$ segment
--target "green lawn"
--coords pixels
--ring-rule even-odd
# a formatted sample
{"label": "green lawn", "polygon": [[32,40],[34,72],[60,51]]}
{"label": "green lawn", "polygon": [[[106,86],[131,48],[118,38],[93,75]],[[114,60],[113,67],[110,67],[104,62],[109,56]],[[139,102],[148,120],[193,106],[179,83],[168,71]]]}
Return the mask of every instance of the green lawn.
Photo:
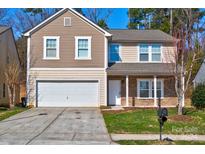
{"label": "green lawn", "polygon": [[135,141],[131,140],[122,140],[120,141],[116,141],[116,143],[123,145],[205,145],[205,141],[176,141],[172,142],[162,141],[161,142],[156,140],[151,141],[149,140],[150,141],[140,140]]}
{"label": "green lawn", "polygon": [[[134,133],[138,134],[147,133],[159,133],[159,123],[157,117],[157,110],[155,109],[138,109],[134,110],[131,110],[119,112],[113,111],[109,111],[103,112],[103,114],[107,128],[108,128],[109,133]],[[186,115],[181,116],[177,116],[177,112],[176,108],[170,108],[169,110],[168,108],[169,116],[167,122],[164,124],[163,133],[172,134],[205,134],[205,111],[198,111],[192,108],[185,109]]]}
{"label": "green lawn", "polygon": [[13,109],[9,109],[1,107],[0,108],[0,121],[10,117],[16,114],[24,111],[28,109],[27,108],[17,107],[11,108]]}

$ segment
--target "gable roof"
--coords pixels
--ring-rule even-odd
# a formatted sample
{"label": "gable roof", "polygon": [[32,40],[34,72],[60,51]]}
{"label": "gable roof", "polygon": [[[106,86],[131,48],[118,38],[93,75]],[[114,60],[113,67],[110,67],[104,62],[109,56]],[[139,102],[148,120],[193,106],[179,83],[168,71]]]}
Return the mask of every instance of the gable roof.
{"label": "gable roof", "polygon": [[9,28],[10,30],[10,27],[4,26],[0,26],[0,34],[8,30]]}
{"label": "gable roof", "polygon": [[205,59],[204,59],[195,77],[193,81],[193,82],[200,83],[205,82]]}
{"label": "gable roof", "polygon": [[145,41],[158,42],[172,42],[176,41],[176,38],[172,37],[173,36],[166,34],[168,33],[163,32],[160,30],[133,30],[125,29],[122,29],[118,30],[107,30],[108,32],[112,34],[112,41],[121,42],[141,42]]}
{"label": "gable roof", "polygon": [[111,34],[103,29],[101,27],[89,20],[85,17],[73,9],[71,8],[64,8],[62,9],[51,16],[39,24],[35,26],[35,27],[24,33],[24,36],[29,36],[36,31],[40,29],[55,19],[59,16],[63,14],[65,12],[69,10],[74,14],[78,16],[79,18],[83,20],[96,29],[101,32],[106,36],[111,36]]}

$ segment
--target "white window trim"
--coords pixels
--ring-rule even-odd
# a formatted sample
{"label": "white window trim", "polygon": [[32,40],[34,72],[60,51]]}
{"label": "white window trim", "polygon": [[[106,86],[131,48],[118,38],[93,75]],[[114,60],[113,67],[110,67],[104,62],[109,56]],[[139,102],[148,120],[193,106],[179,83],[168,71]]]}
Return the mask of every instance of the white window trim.
{"label": "white window trim", "polygon": [[111,50],[111,45],[119,45],[119,53],[120,59],[122,57],[121,48],[121,44],[117,43],[110,43],[109,46],[108,58],[109,62],[112,62],[110,63],[115,62],[121,62],[121,60],[117,61],[115,61],[111,60],[110,51],[111,51],[110,48]]}
{"label": "white window trim", "polygon": [[[162,44],[158,43],[141,43],[137,45],[138,58],[138,62],[143,63],[162,63],[162,48],[163,50],[162,46],[163,48]],[[161,56],[160,57],[160,61],[152,61],[152,45],[160,45],[160,52]],[[148,61],[140,61],[140,45],[148,45]]]}
{"label": "white window trim", "polygon": [[[71,17],[64,17],[64,27],[71,27],[72,23],[71,22]],[[65,21],[66,19],[70,19],[70,25],[67,26],[65,25]]]}
{"label": "white window trim", "polygon": [[[154,99],[154,95],[152,98],[152,82],[154,82],[154,79],[149,79],[151,78],[147,79],[137,79],[137,98],[140,99]],[[148,81],[149,83],[149,97],[140,97],[140,81]],[[164,79],[158,79],[156,80],[161,82],[161,99],[164,99]]]}
{"label": "white window trim", "polygon": [[[91,60],[92,59],[91,56],[91,38],[93,37],[89,36],[75,36],[75,60]],[[81,39],[88,39],[88,57],[84,57],[82,58],[78,57],[78,40]]]}
{"label": "white window trim", "polygon": [[[43,59],[46,60],[59,60],[60,59],[59,52],[59,44],[60,36],[44,36],[43,39],[43,43],[44,41],[43,46]],[[56,39],[57,43],[56,41],[56,57],[46,57],[46,40],[49,39]]]}

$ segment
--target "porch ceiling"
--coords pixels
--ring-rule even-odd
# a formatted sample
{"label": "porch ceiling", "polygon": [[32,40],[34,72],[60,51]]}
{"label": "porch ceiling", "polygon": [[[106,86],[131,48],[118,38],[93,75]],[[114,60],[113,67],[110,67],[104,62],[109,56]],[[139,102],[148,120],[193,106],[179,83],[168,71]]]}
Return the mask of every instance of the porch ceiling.
{"label": "porch ceiling", "polygon": [[108,69],[107,70],[107,74],[110,75],[151,75],[170,76],[174,75],[174,64],[170,63],[116,63],[114,64],[110,64]]}

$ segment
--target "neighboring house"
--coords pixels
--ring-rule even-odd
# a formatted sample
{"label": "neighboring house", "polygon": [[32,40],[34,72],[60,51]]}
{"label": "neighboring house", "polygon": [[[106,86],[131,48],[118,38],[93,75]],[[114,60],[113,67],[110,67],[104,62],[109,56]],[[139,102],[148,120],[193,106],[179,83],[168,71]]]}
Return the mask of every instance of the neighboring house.
{"label": "neighboring house", "polygon": [[159,30],[108,30],[106,31],[90,21],[73,9],[63,9],[24,34],[28,39],[28,49],[27,53],[28,57],[27,76],[27,91],[29,104],[38,107],[95,107],[113,105],[128,106],[153,107],[157,107],[157,97],[162,97],[162,106],[177,106],[177,100],[174,85],[173,67],[176,48],[173,37]]}
{"label": "neighboring house", "polygon": [[[7,106],[8,104],[9,99],[8,98],[8,90],[7,85],[5,81],[4,72],[7,66],[10,63],[15,60],[17,64],[19,63],[19,59],[17,50],[16,46],[15,41],[12,30],[10,27],[0,26],[0,106]],[[20,99],[20,95],[19,88],[17,88],[16,91],[16,98],[15,102],[18,103],[19,103]]]}
{"label": "neighboring house", "polygon": [[194,87],[198,85],[198,84],[202,84],[205,83],[205,58],[201,66],[194,79],[193,82]]}

